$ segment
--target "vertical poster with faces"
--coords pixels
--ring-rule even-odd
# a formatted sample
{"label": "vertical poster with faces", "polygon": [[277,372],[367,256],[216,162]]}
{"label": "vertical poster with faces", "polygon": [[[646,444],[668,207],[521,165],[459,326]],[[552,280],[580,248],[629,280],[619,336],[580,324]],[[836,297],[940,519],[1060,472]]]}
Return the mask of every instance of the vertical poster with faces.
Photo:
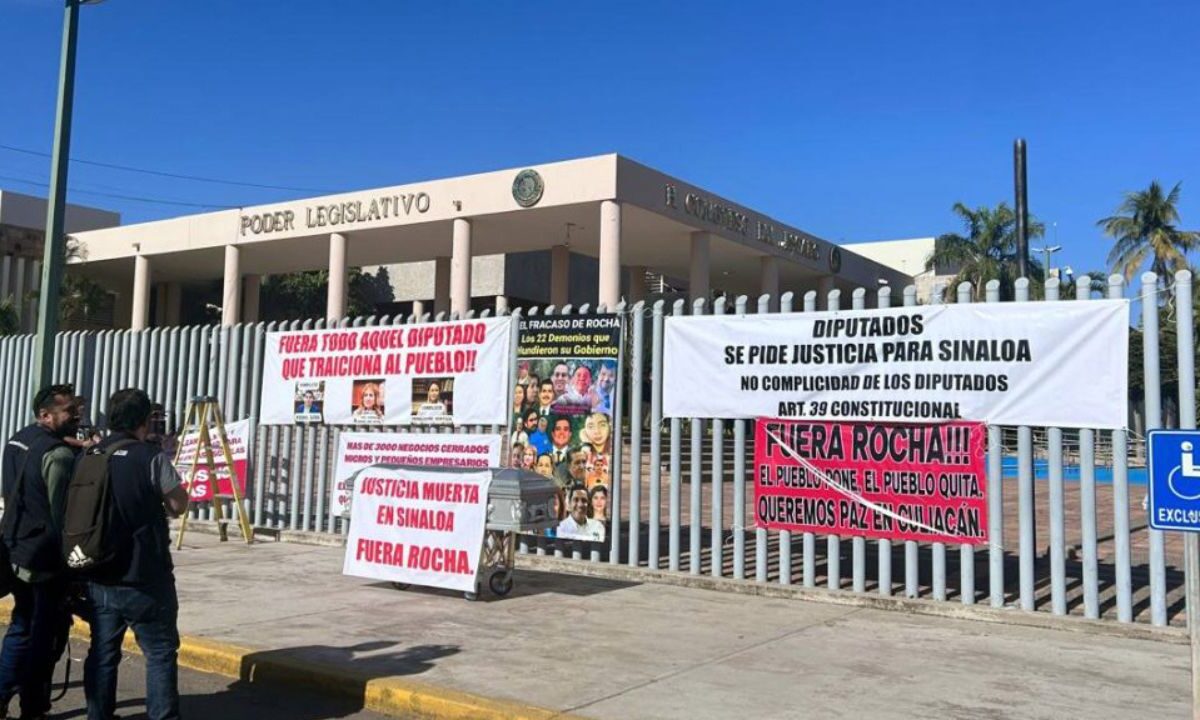
{"label": "vertical poster with faces", "polygon": [[510,463],[515,467],[532,470],[554,481],[558,491],[557,504],[559,524],[550,534],[555,537],[598,542],[606,541],[609,518],[609,500],[612,483],[613,431],[615,420],[615,393],[622,337],[622,323],[619,314],[596,314],[592,315],[529,317],[521,319],[517,351],[517,381],[511,403],[514,430],[510,439]]}

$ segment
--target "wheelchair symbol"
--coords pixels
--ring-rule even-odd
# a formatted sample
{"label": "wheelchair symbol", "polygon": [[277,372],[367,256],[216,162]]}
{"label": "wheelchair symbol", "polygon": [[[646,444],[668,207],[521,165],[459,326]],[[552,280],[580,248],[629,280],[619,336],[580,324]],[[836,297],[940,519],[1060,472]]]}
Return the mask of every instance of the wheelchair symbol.
{"label": "wheelchair symbol", "polygon": [[1167,480],[1170,490],[1181,499],[1190,500],[1200,499],[1200,468],[1195,464],[1195,460],[1192,442],[1184,441],[1181,445],[1181,464],[1170,471]]}

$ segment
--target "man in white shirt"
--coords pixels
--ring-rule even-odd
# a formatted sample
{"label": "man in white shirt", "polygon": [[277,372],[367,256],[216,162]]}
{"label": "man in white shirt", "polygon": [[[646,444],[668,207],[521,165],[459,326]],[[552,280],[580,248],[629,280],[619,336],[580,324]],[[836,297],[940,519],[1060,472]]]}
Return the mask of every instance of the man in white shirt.
{"label": "man in white shirt", "polygon": [[589,518],[590,510],[590,503],[588,491],[582,486],[576,486],[571,492],[569,503],[570,513],[559,525],[555,535],[560,538],[575,539],[601,542],[605,541],[605,527],[603,523],[593,518]]}

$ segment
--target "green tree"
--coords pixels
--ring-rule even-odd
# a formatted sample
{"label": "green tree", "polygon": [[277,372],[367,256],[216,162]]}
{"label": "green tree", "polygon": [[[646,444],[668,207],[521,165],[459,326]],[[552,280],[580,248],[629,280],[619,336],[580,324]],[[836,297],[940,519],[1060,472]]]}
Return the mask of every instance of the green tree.
{"label": "green tree", "polygon": [[[322,270],[272,275],[264,282],[261,289],[260,304],[261,320],[266,321],[292,320],[324,317],[326,313],[326,295],[328,283],[328,272]],[[393,291],[386,267],[381,267],[374,273],[365,273],[356,267],[349,272],[347,314],[351,316],[375,315],[377,305],[393,301]]]}
{"label": "green tree", "polygon": [[[956,295],[953,288],[964,281],[972,284],[972,301],[981,301],[985,296],[985,284],[992,279],[1001,281],[1001,299],[1012,299],[1015,279],[1019,277],[1016,230],[1016,213],[1004,202],[993,208],[983,206],[972,209],[959,202],[954,204],[952,210],[963,222],[967,234],[948,233],[938,236],[935,241],[935,249],[927,260],[926,269],[945,268],[957,268],[957,273],[946,293],[947,300],[952,300]],[[1031,258],[1027,264],[1029,279],[1039,285],[1043,277],[1041,266]],[[1044,235],[1044,225],[1031,216],[1028,225],[1028,235],[1031,240]]]}
{"label": "green tree", "polygon": [[1155,180],[1145,191],[1127,192],[1115,215],[1101,219],[1096,223],[1115,241],[1107,260],[1114,272],[1122,273],[1128,282],[1149,262],[1149,268],[1164,279],[1177,271],[1188,267],[1187,253],[1200,246],[1200,233],[1180,230],[1177,226],[1181,219],[1177,208],[1182,184],[1177,183],[1168,194],[1164,194],[1163,187]]}
{"label": "green tree", "polygon": [[[78,272],[66,272],[63,276],[59,300],[59,323],[66,327],[84,325],[99,318],[111,300],[107,291],[93,280]],[[86,250],[74,237],[68,237],[65,249],[65,260],[67,265],[86,259]]]}

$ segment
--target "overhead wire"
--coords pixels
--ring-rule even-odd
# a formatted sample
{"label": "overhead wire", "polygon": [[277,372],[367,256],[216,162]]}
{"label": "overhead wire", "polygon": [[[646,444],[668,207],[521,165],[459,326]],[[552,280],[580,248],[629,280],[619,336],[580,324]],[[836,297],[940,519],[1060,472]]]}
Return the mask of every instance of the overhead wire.
{"label": "overhead wire", "polygon": [[[69,161],[74,163],[128,172],[139,173],[176,179],[255,188],[305,192],[330,193],[338,191],[328,189],[288,186],[239,181],[163,171],[72,157]],[[0,149],[33,156],[49,158],[51,154],[24,148],[0,143]]]}
{"label": "overhead wire", "polygon": [[[148,197],[79,189],[70,189],[71,193],[148,203],[207,209],[232,209],[238,207],[211,203],[198,203],[169,199]],[[48,183],[7,175],[0,175],[0,180],[20,183],[46,189],[50,187]]]}

